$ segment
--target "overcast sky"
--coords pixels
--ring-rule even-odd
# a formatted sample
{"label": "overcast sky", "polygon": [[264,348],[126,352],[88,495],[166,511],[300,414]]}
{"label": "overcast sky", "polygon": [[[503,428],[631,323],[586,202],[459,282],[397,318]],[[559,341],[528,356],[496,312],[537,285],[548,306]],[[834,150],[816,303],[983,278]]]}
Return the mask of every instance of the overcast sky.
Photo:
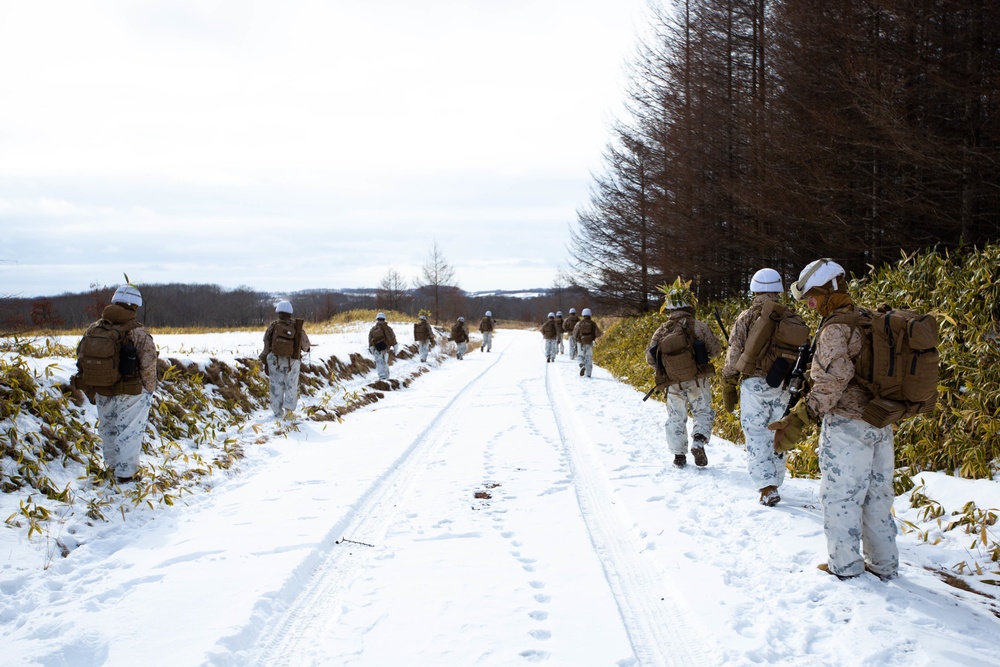
{"label": "overcast sky", "polygon": [[624,68],[645,25],[644,0],[33,0],[0,2],[0,295],[50,295],[120,282],[123,271],[139,283],[189,282],[243,285],[270,292],[375,286],[391,267],[408,279],[416,278],[435,240],[467,291],[547,287],[568,264],[567,245],[576,210],[583,206],[625,91]]}

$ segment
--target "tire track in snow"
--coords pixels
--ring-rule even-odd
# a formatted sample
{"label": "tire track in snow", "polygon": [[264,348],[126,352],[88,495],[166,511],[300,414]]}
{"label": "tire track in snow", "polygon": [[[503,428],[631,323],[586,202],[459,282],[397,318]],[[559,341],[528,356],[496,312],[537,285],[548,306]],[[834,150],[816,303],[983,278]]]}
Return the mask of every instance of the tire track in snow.
{"label": "tire track in snow", "polygon": [[352,581],[352,574],[364,565],[370,556],[354,554],[366,542],[379,540],[397,513],[400,500],[418,480],[443,441],[440,433],[449,426],[449,418],[476,394],[472,391],[503,358],[505,351],[501,350],[487,367],[461,387],[406,450],[390,465],[386,474],[374,481],[352,509],[347,518],[334,526],[324,543],[332,545],[308,579],[304,582],[293,580],[287,585],[299,589],[293,600],[277,619],[271,618],[256,627],[258,639],[248,655],[232,656],[232,663],[273,667],[313,664],[317,658],[312,649],[319,643],[314,640],[329,633],[329,629],[337,620],[337,613],[322,613],[337,608]]}
{"label": "tire track in snow", "polygon": [[664,665],[702,665],[711,661],[699,647],[708,646],[696,623],[679,601],[675,599],[654,566],[642,556],[629,533],[634,521],[616,506],[613,492],[594,452],[591,439],[577,426],[575,413],[562,385],[562,372],[547,369],[545,380],[546,391],[558,429],[560,441],[573,474],[574,486],[582,516],[616,602],[636,657],[642,665],[650,667]]}

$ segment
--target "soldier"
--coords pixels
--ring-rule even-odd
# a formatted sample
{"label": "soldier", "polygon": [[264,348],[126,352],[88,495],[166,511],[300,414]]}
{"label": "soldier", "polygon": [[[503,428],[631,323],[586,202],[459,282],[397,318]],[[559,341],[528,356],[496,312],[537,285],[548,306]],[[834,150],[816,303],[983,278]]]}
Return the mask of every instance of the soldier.
{"label": "soldier", "polygon": [[[152,337],[136,319],[137,310],[142,304],[141,292],[134,286],[127,283],[117,288],[101,319],[89,326],[77,348],[79,373],[72,379],[72,384],[84,391],[97,406],[99,434],[107,472],[119,483],[129,483],[135,478],[157,379],[157,352]],[[105,379],[93,374],[92,368],[108,365],[113,356],[116,363],[111,374]],[[103,342],[117,340],[116,349],[109,355],[100,353]]]}
{"label": "soldier", "polygon": [[546,320],[539,328],[543,336],[544,342],[544,350],[547,364],[555,361],[557,350],[557,341],[556,339],[558,334],[556,326],[555,315],[553,312],[549,312]]}
{"label": "soldier", "polygon": [[[783,289],[780,275],[773,269],[765,268],[757,271],[751,278],[750,289],[752,296],[752,306],[738,315],[729,332],[729,346],[722,372],[723,400],[726,410],[731,413],[740,404],[740,421],[744,434],[748,457],[747,464],[750,477],[760,492],[759,502],[766,506],[774,506],[781,500],[778,490],[784,479],[786,468],[783,452],[776,452],[773,446],[773,433],[768,430],[768,425],[782,416],[790,396],[784,381],[772,387],[767,381],[768,370],[740,363],[746,347],[748,335],[761,315],[762,307],[771,302],[779,302]],[[741,372],[737,367],[743,367],[746,372],[741,379]]]}
{"label": "soldier", "polygon": [[577,356],[577,344],[573,334],[576,324],[580,321],[575,308],[569,308],[569,314],[564,323],[563,329],[568,335],[568,356],[575,359]]}
{"label": "soldier", "polygon": [[456,343],[457,353],[458,360],[462,360],[467,350],[467,346],[469,339],[468,330],[466,329],[464,316],[460,316],[452,327],[450,339]]}
{"label": "soldier", "polygon": [[276,419],[284,415],[289,418],[293,417],[297,403],[299,378],[301,363],[301,354],[310,350],[310,344],[308,338],[302,327],[302,319],[292,320],[292,305],[288,300],[282,300],[276,304],[275,311],[278,315],[278,320],[273,321],[266,330],[263,338],[264,348],[260,356],[261,361],[269,378],[270,398],[271,409]]}
{"label": "soldier", "polygon": [[575,326],[571,337],[579,346],[579,376],[592,377],[593,348],[596,340],[602,333],[596,322],[592,320],[591,310],[585,307],[582,312],[583,318]]}
{"label": "soldier", "polygon": [[434,345],[435,339],[433,333],[433,329],[427,321],[426,315],[420,315],[418,322],[414,323],[413,330],[414,339],[418,344],[420,362],[426,362],[430,348]]}
{"label": "soldier", "polygon": [[389,355],[390,351],[395,355],[398,351],[397,340],[393,330],[386,321],[384,313],[378,312],[376,323],[369,332],[368,339],[369,351],[376,363],[376,369],[379,379],[384,380],[389,378]]}
{"label": "soldier", "polygon": [[[802,439],[804,426],[820,422],[820,432],[817,452],[821,474],[820,500],[824,513],[824,525],[829,557],[819,568],[842,579],[858,576],[867,570],[885,581],[898,575],[898,549],[896,543],[896,526],[892,515],[894,459],[893,426],[875,427],[862,419],[862,411],[875,396],[855,378],[855,363],[862,350],[862,332],[849,324],[830,320],[857,314],[858,309],[847,291],[846,273],[840,265],[829,259],[819,259],[807,265],[791,288],[792,295],[824,317],[815,336],[814,351],[809,373],[809,390],[788,415],[771,425],[775,449],[789,450]],[[858,547],[863,542],[863,555]]]}
{"label": "soldier", "polygon": [[565,354],[564,339],[564,328],[565,324],[562,311],[561,310],[556,312],[555,320],[557,329],[558,354]]}
{"label": "soldier", "polygon": [[721,345],[707,324],[693,318],[696,299],[689,286],[678,278],[672,285],[659,288],[664,294],[664,305],[660,308],[669,312],[668,320],[654,332],[646,352],[647,363],[655,368],[664,367],[667,373],[664,385],[666,389],[667,417],[665,427],[668,446],[674,455],[674,466],[685,467],[688,442],[686,428],[689,408],[693,419],[691,452],[698,467],[706,466],[708,461],[705,449],[711,435],[715,414],[711,404],[710,380],[715,371],[709,360],[721,355]]}
{"label": "soldier", "polygon": [[492,339],[495,328],[495,321],[493,320],[491,311],[487,310],[479,325],[479,330],[483,337],[481,348],[481,352],[490,352],[492,347]]}

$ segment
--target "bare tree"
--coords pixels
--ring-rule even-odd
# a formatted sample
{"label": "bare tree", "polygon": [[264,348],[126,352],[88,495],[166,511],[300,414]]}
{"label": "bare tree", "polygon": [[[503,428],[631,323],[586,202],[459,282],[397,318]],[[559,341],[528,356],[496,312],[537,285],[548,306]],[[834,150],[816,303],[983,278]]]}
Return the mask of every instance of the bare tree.
{"label": "bare tree", "polygon": [[434,304],[433,315],[435,324],[440,324],[442,302],[454,301],[459,292],[454,269],[446,260],[438,244],[435,240],[427,260],[422,267],[420,277],[417,284],[417,288],[431,298]]}
{"label": "bare tree", "polygon": [[398,271],[390,267],[379,283],[376,293],[376,306],[381,309],[404,312],[410,300],[410,296],[405,279]]}

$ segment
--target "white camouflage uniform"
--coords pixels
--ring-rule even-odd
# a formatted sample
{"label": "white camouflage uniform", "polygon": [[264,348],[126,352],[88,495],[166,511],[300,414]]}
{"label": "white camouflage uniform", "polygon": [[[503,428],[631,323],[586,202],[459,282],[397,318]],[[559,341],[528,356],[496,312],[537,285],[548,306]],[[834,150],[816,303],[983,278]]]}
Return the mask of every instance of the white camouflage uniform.
{"label": "white camouflage uniform", "polygon": [[287,357],[278,358],[274,353],[268,353],[267,357],[269,385],[270,391],[270,403],[273,414],[277,417],[281,417],[284,410],[295,411],[297,404],[299,379],[301,364],[300,360]]}
{"label": "white camouflage uniform", "polygon": [[674,455],[688,453],[687,421],[689,407],[693,421],[692,438],[696,435],[703,435],[706,443],[710,438],[715,416],[711,403],[710,380],[705,377],[669,385],[666,392],[667,416],[665,427],[667,446]]}
{"label": "white camouflage uniform", "polygon": [[[854,360],[862,349],[861,332],[845,324],[833,323],[821,328],[817,335],[816,351],[809,371],[810,387],[806,400],[811,413],[822,417],[818,451],[821,480],[820,498],[824,512],[824,528],[827,540],[830,571],[839,576],[855,576],[864,572],[866,560],[876,575],[892,577],[898,573],[897,527],[890,511],[893,499],[894,443],[892,426],[877,428],[862,420],[861,412],[873,395],[854,381]],[[851,312],[855,306],[851,303],[832,312]],[[859,543],[863,545],[864,558]]]}
{"label": "white camouflage uniform", "polygon": [[106,467],[118,478],[127,479],[135,475],[154,394],[144,389],[139,395],[95,396],[95,400],[99,417],[98,432],[102,442],[102,449]]}
{"label": "white camouflage uniform", "polygon": [[[757,489],[769,486],[781,487],[786,471],[784,455],[773,450],[774,432],[766,428],[769,424],[782,418],[791,395],[781,386],[773,388],[766,383],[763,373],[758,372],[752,377],[744,378],[739,387],[740,405],[740,421],[746,442],[748,472]],[[759,315],[759,308],[766,301],[780,301],[779,293],[764,292],[754,295],[752,306],[739,314],[731,327],[725,365],[722,371],[722,377],[734,377],[739,375],[736,365],[744,351],[748,335],[756,320],[755,307]]]}

